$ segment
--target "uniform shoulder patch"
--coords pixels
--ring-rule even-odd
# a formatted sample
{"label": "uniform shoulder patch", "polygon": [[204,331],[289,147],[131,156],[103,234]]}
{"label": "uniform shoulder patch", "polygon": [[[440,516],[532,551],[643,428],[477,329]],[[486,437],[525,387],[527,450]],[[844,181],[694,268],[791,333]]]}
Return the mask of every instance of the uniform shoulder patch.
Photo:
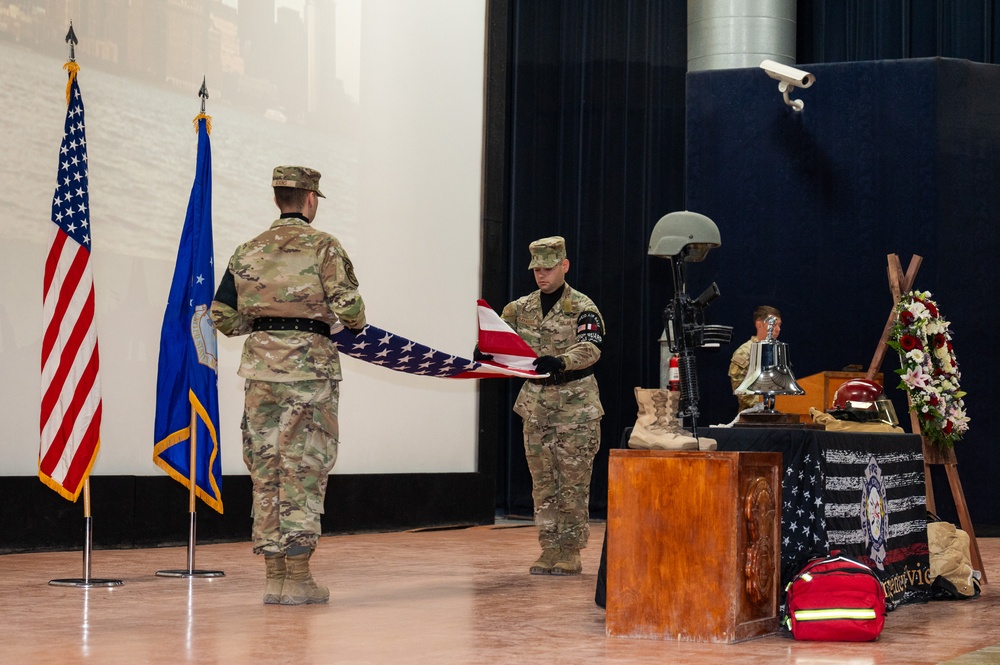
{"label": "uniform shoulder patch", "polygon": [[347,279],[352,286],[357,287],[359,286],[359,282],[356,276],[352,262],[347,256],[342,254],[342,258],[344,263],[344,267]]}
{"label": "uniform shoulder patch", "polygon": [[578,317],[576,334],[578,342],[590,342],[599,346],[603,341],[604,330],[603,323],[599,314],[593,311],[584,311]]}

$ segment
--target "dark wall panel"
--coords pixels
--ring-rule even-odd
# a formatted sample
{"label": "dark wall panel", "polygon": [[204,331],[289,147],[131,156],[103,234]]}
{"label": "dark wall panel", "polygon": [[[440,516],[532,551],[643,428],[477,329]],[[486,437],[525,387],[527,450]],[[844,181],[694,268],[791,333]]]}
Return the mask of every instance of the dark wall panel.
{"label": "dark wall panel", "polygon": [[[323,535],[368,531],[387,531],[432,526],[491,524],[494,518],[493,477],[474,473],[396,474],[331,475],[322,520]],[[190,520],[188,490],[179,483],[165,476],[90,476],[93,548],[110,549],[187,545]],[[71,550],[83,548],[84,508],[82,496],[75,504],[62,498],[34,477],[0,477],[0,500],[7,508],[0,513],[0,554],[24,551]],[[220,514],[199,502],[197,508],[197,543],[250,541],[251,522],[251,483],[248,475],[223,477],[225,513]]]}
{"label": "dark wall panel", "polygon": [[[995,220],[1000,204],[1000,191],[994,185],[1000,172],[1000,129],[993,116],[1000,103],[1000,67],[941,58],[817,65],[808,67],[818,80],[811,88],[793,94],[806,102],[800,114],[784,105],[773,81],[755,69],[691,73],[688,78],[687,207],[709,216],[719,225],[723,244],[702,263],[703,281],[716,280],[725,296],[712,306],[713,319],[737,326],[739,342],[751,335],[751,310],[758,304],[776,305],[783,313],[781,340],[788,343],[795,375],[803,376],[852,364],[869,365],[892,303],[886,276],[886,255],[898,253],[905,269],[913,253],[924,257],[915,288],[930,291],[951,323],[972,430],[958,448],[961,475],[974,522],[1000,525],[1000,506],[988,497],[1000,467],[990,449],[990,432],[999,424],[989,406],[998,395],[990,372],[997,355],[988,337],[981,334],[1000,325],[1000,315],[983,300],[997,285],[991,261],[1000,248]],[[703,404],[713,422],[729,421],[737,408],[726,378],[727,354],[716,354],[701,363]],[[883,367],[897,411],[907,421],[905,393],[895,388],[898,357],[891,350]],[[942,491],[940,505],[947,511],[951,492]]]}

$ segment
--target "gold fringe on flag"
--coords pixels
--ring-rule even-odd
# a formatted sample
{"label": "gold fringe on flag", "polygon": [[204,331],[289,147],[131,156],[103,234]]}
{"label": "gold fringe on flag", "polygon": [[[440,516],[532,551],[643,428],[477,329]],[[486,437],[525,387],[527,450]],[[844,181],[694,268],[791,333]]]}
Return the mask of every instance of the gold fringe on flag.
{"label": "gold fringe on flag", "polygon": [[78,64],[74,61],[68,61],[62,67],[67,70],[69,74],[66,90],[66,101],[68,107],[70,103],[71,86],[80,68]]}
{"label": "gold fringe on flag", "polygon": [[199,122],[197,122],[201,119],[206,119],[206,128],[209,135],[210,135],[212,129],[211,116],[201,113],[194,118],[193,122],[196,134],[198,132]]}

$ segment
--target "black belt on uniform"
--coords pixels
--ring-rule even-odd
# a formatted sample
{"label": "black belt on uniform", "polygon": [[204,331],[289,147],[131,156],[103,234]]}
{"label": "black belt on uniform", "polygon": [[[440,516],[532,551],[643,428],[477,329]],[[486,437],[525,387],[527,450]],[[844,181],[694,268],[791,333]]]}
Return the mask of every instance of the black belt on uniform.
{"label": "black belt on uniform", "polygon": [[328,337],[330,336],[330,328],[329,324],[323,321],[313,319],[289,317],[258,317],[253,320],[252,325],[252,331],[298,331],[309,332]]}
{"label": "black belt on uniform", "polygon": [[589,367],[581,370],[570,370],[554,373],[547,377],[543,378],[533,378],[528,380],[533,383],[544,386],[550,386],[561,385],[571,381],[581,379],[587,376],[594,374],[594,366]]}

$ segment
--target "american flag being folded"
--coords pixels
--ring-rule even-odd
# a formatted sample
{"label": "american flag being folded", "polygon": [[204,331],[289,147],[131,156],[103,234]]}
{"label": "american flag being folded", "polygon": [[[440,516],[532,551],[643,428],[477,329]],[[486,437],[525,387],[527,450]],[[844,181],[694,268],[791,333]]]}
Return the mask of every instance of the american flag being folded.
{"label": "american flag being folded", "polygon": [[479,331],[479,348],[483,353],[494,355],[494,360],[479,362],[440,351],[368,324],[356,335],[343,328],[334,331],[331,336],[341,353],[396,371],[440,378],[539,378],[547,376],[530,369],[537,354],[481,299],[478,303]]}

